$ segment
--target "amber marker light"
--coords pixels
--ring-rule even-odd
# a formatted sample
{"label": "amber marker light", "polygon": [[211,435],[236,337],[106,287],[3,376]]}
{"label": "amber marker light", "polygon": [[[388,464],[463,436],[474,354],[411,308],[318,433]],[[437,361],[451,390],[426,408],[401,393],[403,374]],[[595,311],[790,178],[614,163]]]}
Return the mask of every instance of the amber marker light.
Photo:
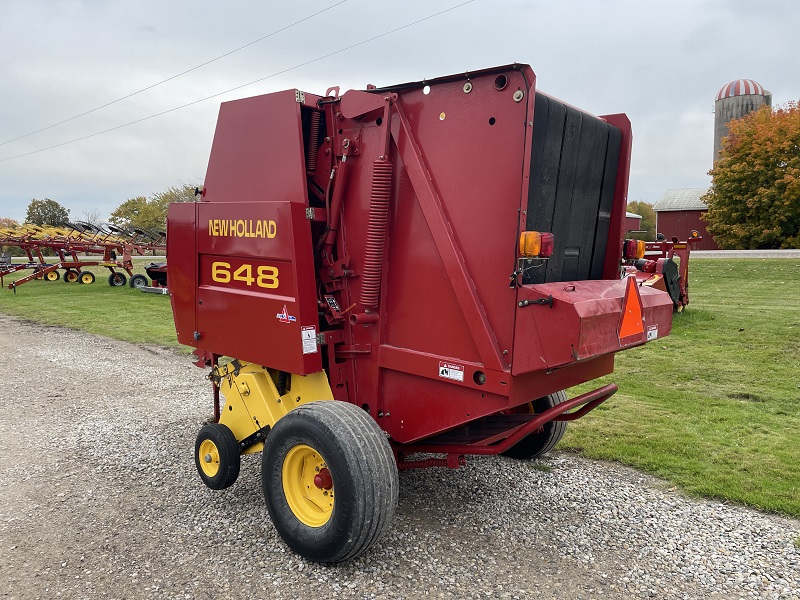
{"label": "amber marker light", "polygon": [[547,258],[552,255],[554,247],[554,237],[552,233],[542,233],[535,231],[525,231],[520,234],[519,243],[519,253],[521,257],[532,258]]}

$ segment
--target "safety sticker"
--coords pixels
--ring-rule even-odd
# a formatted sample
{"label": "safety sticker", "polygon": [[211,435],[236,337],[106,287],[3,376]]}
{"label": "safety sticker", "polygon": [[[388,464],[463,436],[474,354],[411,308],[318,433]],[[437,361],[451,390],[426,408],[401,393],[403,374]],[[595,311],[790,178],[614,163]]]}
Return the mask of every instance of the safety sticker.
{"label": "safety sticker", "polygon": [[276,314],[276,318],[283,323],[289,323],[296,322],[296,317],[288,314],[288,310],[286,305],[284,305],[282,312]]}
{"label": "safety sticker", "polygon": [[439,376],[450,380],[462,382],[464,381],[464,366],[440,361],[439,364]]}
{"label": "safety sticker", "polygon": [[315,353],[318,352],[317,341],[317,331],[315,326],[303,326],[301,329],[301,334],[303,354]]}
{"label": "safety sticker", "polygon": [[656,325],[650,325],[647,329],[647,338],[646,336],[647,341],[651,341],[658,338],[658,326]]}

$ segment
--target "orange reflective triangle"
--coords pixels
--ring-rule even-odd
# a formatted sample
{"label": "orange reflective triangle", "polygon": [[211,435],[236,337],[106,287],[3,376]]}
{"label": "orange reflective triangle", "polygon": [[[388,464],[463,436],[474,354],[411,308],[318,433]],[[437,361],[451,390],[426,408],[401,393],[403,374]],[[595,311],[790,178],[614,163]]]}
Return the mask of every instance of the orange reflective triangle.
{"label": "orange reflective triangle", "polygon": [[627,280],[626,292],[623,300],[622,313],[619,332],[619,338],[621,343],[625,342],[629,343],[636,340],[631,340],[625,339],[634,336],[640,337],[644,333],[643,310],[640,297],[636,285],[636,280],[634,276],[629,276]]}

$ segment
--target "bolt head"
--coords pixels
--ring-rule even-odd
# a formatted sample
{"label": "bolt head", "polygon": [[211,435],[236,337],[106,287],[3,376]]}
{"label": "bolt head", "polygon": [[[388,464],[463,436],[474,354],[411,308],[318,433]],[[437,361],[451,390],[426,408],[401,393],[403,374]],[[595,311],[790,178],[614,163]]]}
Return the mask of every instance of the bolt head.
{"label": "bolt head", "polygon": [[207,454],[203,457],[204,461],[204,462],[209,463],[212,461],[212,458],[210,454]]}

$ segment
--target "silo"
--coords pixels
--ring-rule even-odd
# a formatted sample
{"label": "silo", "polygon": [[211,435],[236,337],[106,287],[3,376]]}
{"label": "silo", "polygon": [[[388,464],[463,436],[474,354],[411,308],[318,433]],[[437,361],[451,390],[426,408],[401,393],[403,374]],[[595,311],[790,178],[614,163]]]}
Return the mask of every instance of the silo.
{"label": "silo", "polygon": [[730,82],[721,88],[716,97],[715,106],[715,131],[713,160],[716,161],[722,144],[721,140],[729,134],[727,124],[732,120],[741,118],[750,112],[756,110],[765,104],[771,106],[772,95],[757,82],[749,79],[739,79]]}

